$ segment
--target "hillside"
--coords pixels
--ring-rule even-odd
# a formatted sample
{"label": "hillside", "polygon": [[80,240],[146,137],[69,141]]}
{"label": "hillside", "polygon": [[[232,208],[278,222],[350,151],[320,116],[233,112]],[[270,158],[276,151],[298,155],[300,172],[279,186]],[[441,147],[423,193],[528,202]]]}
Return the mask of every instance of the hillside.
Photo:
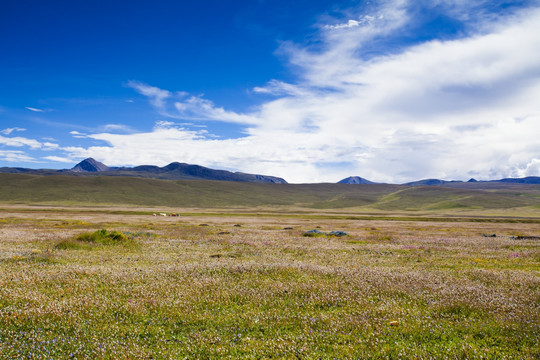
{"label": "hillside", "polygon": [[522,208],[540,209],[540,187],[536,185],[510,184],[506,187],[487,190],[424,186],[425,187],[381,184],[370,184],[353,186],[345,184],[281,184],[215,181],[199,181],[187,180],[177,181],[130,177],[92,176],[88,177],[70,176],[45,176],[22,174],[0,174],[0,201],[6,203],[83,205],[102,204],[212,208],[274,206],[292,206],[313,209],[333,209],[360,208],[385,211],[401,211],[469,209],[474,210]]}

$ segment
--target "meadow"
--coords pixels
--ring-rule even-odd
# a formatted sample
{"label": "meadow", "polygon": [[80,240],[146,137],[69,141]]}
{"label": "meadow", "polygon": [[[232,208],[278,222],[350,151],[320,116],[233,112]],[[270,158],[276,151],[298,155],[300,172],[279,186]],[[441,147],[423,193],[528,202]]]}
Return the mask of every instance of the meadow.
{"label": "meadow", "polygon": [[[357,359],[540,359],[540,239],[540,223],[534,219],[506,218],[452,218],[357,216],[353,213],[262,211],[177,210],[179,217],[151,216],[158,208],[65,207],[4,205],[0,211],[0,358],[13,359],[216,359],[220,358]],[[348,236],[303,236],[306,230],[345,231]]]}

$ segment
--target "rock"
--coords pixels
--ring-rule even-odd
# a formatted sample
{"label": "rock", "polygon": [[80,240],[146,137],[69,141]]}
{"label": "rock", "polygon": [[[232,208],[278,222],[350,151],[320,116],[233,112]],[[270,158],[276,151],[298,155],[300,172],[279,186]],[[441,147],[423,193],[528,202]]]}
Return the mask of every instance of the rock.
{"label": "rock", "polygon": [[345,236],[349,236],[348,235],[346,232],[342,231],[332,231],[327,235],[339,237]]}
{"label": "rock", "polygon": [[303,236],[309,237],[313,237],[326,236],[327,234],[316,229],[312,229],[314,230],[309,230],[305,232],[304,232]]}
{"label": "rock", "polygon": [[529,236],[523,235],[519,235],[515,237],[515,239],[520,240],[540,240],[540,236]]}

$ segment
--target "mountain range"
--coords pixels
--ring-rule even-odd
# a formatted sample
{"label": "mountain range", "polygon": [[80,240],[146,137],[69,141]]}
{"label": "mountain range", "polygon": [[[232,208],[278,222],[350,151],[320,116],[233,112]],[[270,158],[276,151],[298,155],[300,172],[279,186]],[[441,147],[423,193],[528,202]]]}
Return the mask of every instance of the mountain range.
{"label": "mountain range", "polygon": [[[540,184],[540,177],[534,176],[528,176],[530,177],[516,178],[505,178],[497,180],[481,180],[471,179],[467,181],[454,180],[424,179],[405,183],[401,185],[416,186],[433,186],[456,187],[480,187],[491,186],[492,187],[498,183],[534,184]],[[382,184],[367,180],[367,179],[357,176],[352,176],[341,180],[337,183],[346,184]]]}
{"label": "mountain range", "polygon": [[273,183],[278,183],[283,184],[287,183],[284,179],[272,176],[234,172],[223,170],[216,170],[197,165],[174,162],[168,165],[161,167],[150,165],[145,165],[133,167],[110,167],[92,158],[87,158],[74,166],[73,168],[60,170],[16,168],[10,168],[6,167],[0,168],[0,172],[7,173],[22,173],[36,175],[63,175],[86,176],[98,175],[103,176],[125,176],[151,178],[169,180],[214,180],[244,182]]}
{"label": "mountain range", "polygon": [[[92,158],[87,158],[70,169],[57,170],[45,169],[33,169],[14,167],[0,167],[0,173],[23,173],[37,175],[62,175],[85,176],[99,175],[112,176],[124,176],[172,180],[208,180],[287,184],[286,180],[279,177],[222,170],[217,170],[197,165],[175,162],[162,167],[151,165],[144,165],[132,167],[110,167]],[[495,187],[499,184],[505,183],[528,184],[540,184],[540,177],[534,176],[520,178],[505,178],[498,180],[490,180],[482,181],[471,179],[466,182],[454,180],[424,179],[406,183],[401,185],[416,186],[471,187]],[[339,184],[378,184],[359,176],[352,176],[338,181]]]}

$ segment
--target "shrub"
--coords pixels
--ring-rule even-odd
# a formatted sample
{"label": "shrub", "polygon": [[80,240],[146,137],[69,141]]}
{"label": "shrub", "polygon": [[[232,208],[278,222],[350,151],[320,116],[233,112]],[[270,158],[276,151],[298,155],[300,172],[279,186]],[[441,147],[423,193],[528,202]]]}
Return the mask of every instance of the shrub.
{"label": "shrub", "polygon": [[91,233],[84,233],[78,236],[75,240],[86,242],[105,244],[114,244],[126,242],[128,239],[124,234],[116,231],[108,231],[104,229]]}
{"label": "shrub", "polygon": [[103,229],[90,233],[83,233],[74,238],[62,240],[54,246],[58,249],[90,249],[95,246],[100,245],[113,245],[120,244],[124,245],[131,244],[131,239],[121,232],[113,231],[108,231]]}

